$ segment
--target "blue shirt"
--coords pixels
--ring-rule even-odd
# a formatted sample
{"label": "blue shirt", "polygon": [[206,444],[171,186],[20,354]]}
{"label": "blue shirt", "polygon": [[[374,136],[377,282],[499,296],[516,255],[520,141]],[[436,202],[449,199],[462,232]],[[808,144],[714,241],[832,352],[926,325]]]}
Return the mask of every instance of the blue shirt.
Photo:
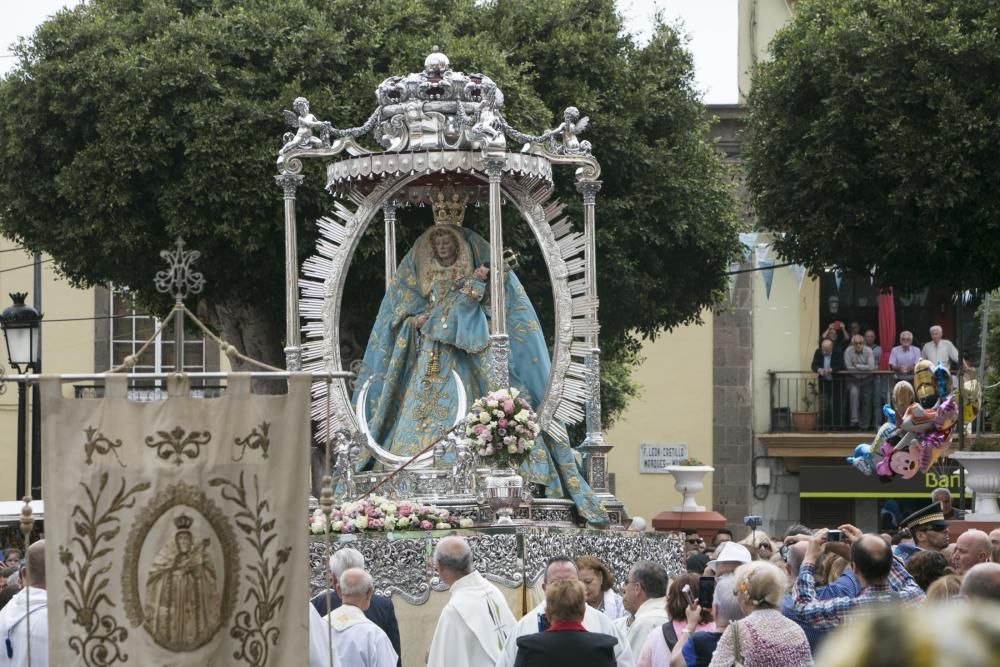
{"label": "blue shirt", "polygon": [[[783,597],[780,608],[784,616],[795,622],[803,629],[811,649],[814,654],[822,639],[829,630],[814,627],[806,622],[795,609],[795,600],[793,595],[790,591]],[[840,597],[855,597],[861,593],[861,587],[851,570],[847,570],[831,584],[816,589],[816,599],[825,600]]]}

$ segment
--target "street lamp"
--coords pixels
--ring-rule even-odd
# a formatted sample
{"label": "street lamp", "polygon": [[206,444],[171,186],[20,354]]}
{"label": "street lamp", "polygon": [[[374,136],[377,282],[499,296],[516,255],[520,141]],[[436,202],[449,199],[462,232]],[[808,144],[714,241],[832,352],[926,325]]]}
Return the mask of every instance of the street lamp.
{"label": "street lamp", "polygon": [[[10,365],[20,374],[29,369],[37,369],[39,365],[40,349],[40,327],[42,316],[36,309],[25,304],[26,293],[10,293],[13,303],[0,314],[0,323],[5,337]],[[17,460],[17,497],[24,497],[26,484],[26,402],[25,383],[21,380],[18,384]],[[40,451],[33,456],[33,465],[37,459],[40,466]],[[35,470],[32,477],[39,474],[41,470]]]}

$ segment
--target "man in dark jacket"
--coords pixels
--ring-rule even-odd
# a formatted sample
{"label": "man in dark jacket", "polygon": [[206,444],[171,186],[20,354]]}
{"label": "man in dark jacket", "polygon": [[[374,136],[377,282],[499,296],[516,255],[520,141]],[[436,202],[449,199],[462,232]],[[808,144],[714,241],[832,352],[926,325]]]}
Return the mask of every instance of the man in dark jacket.
{"label": "man in dark jacket", "polygon": [[[341,574],[351,568],[364,569],[364,556],[353,548],[341,548],[331,556],[329,562],[331,585],[330,590],[321,592],[312,598],[311,603],[323,618],[329,613],[342,605],[341,599],[334,589]],[[375,594],[371,599],[369,607],[365,611],[365,616],[385,632],[400,659],[396,667],[401,667],[401,654],[399,627],[391,599]]]}
{"label": "man in dark jacket", "polygon": [[583,584],[576,580],[550,582],[546,587],[546,616],[551,624],[545,631],[517,638],[518,653],[513,667],[549,667],[553,665],[572,665],[576,667],[616,667],[614,648],[617,643],[617,638],[602,633],[588,632],[582,623],[586,610],[586,593]]}
{"label": "man in dark jacket", "polygon": [[[843,397],[842,378],[836,374],[844,369],[843,353],[830,338],[824,338],[821,342],[820,346],[814,353],[811,369],[818,375],[815,383],[818,387],[820,402],[820,419],[819,426],[821,430],[834,430],[842,426],[843,416]],[[806,391],[810,390],[807,384]]]}

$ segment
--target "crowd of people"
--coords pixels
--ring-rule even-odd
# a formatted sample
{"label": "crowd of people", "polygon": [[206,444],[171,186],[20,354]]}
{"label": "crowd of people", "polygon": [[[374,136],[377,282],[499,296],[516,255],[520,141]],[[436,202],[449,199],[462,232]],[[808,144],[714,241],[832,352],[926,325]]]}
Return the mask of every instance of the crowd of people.
{"label": "crowd of people", "polygon": [[[453,536],[440,540],[432,556],[440,580],[450,586],[449,599],[440,613],[424,662],[431,667],[522,667],[564,664],[576,667],[626,667],[864,665],[900,665],[890,647],[913,631],[908,623],[951,615],[978,619],[962,654],[969,658],[963,665],[994,665],[1000,652],[1000,527],[989,534],[974,528],[963,530],[952,544],[944,507],[938,501],[903,519],[896,534],[865,533],[849,523],[833,529],[794,525],[778,540],[756,529],[738,543],[729,529],[716,532],[708,545],[696,530],[685,531],[686,574],[670,577],[663,562],[638,561],[618,588],[609,566],[594,556],[555,556],[547,562],[541,585],[546,598],[517,621],[503,593],[475,570],[471,548],[463,537]],[[314,607],[340,593],[333,604],[358,608],[324,617],[314,608],[312,634],[333,641],[314,640],[315,666],[328,665],[331,652],[341,666],[390,667],[399,663],[399,630],[388,600],[386,612],[371,613],[372,586],[358,551],[341,548],[330,562],[334,590],[314,598]],[[950,641],[932,642],[920,665],[953,665]],[[849,643],[830,638],[835,636],[868,635],[872,641]]]}
{"label": "crowd of people", "polygon": [[913,382],[916,363],[924,358],[936,367],[939,363],[954,373],[960,366],[960,355],[955,345],[943,337],[942,327],[935,325],[929,328],[929,339],[921,348],[915,344],[912,331],[903,331],[898,335],[899,343],[888,351],[888,374],[877,373],[884,353],[874,329],[863,329],[859,323],[853,321],[848,325],[836,320],[822,334],[818,348],[814,352],[811,369],[816,375],[815,384],[819,399],[821,428],[834,430],[846,428],[850,430],[873,431],[884,421],[881,407],[887,403],[892,384],[902,380]]}
{"label": "crowd of people", "polygon": [[[895,649],[913,639],[914,627],[925,627],[919,665],[996,665],[1000,650],[1000,530],[963,529],[953,543],[950,532],[963,523],[947,521],[942,503],[935,502],[903,519],[896,533],[865,533],[849,523],[833,529],[794,525],[778,540],[755,528],[738,543],[726,528],[713,534],[709,545],[695,529],[684,532],[686,574],[670,577],[664,563],[645,560],[634,563],[619,588],[608,565],[592,555],[551,557],[540,582],[544,600],[517,620],[504,593],[475,570],[472,549],[464,537],[450,536],[439,540],[432,555],[438,579],[450,589],[422,662],[432,667],[526,667],[560,665],[579,667],[636,667],[861,665],[877,667],[907,663]],[[391,600],[377,595],[362,553],[348,547],[337,550],[329,560],[330,588],[314,597],[309,606],[309,667],[402,667],[399,624]],[[27,665],[29,636],[33,665],[48,665],[44,540],[32,544],[24,559],[16,549],[4,554],[11,592],[0,612],[0,636],[7,638],[0,665]],[[943,625],[934,619],[952,619]]]}

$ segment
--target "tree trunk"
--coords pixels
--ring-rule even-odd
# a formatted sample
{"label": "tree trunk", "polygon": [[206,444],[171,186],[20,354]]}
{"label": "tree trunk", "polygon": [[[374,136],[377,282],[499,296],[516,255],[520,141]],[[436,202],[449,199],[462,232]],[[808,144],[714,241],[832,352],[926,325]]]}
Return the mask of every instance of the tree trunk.
{"label": "tree trunk", "polygon": [[[228,299],[217,303],[202,302],[200,310],[204,312],[209,325],[218,332],[220,338],[234,346],[242,354],[252,359],[281,369],[285,367],[282,340],[283,322],[275,320],[273,312],[257,304]],[[258,380],[254,382],[254,391],[258,393],[284,393],[284,381]],[[233,371],[242,372],[265,370],[240,358],[228,357]]]}

